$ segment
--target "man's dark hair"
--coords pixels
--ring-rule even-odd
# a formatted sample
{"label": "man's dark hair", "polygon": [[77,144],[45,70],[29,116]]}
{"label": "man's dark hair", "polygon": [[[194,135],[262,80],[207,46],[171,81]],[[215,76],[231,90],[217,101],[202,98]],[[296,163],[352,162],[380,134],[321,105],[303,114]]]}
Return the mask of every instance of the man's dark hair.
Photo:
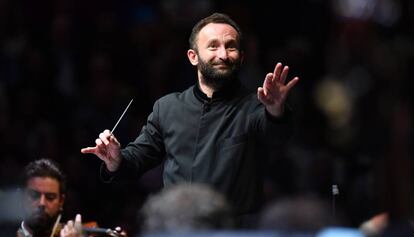
{"label": "man's dark hair", "polygon": [[24,177],[25,186],[29,180],[35,177],[49,177],[54,179],[58,181],[60,194],[65,194],[66,192],[66,179],[58,164],[50,159],[43,158],[41,159],[30,162],[25,168]]}
{"label": "man's dark hair", "polygon": [[227,24],[231,26],[236,30],[238,34],[238,37],[240,48],[242,44],[242,33],[237,23],[231,19],[228,15],[220,13],[215,13],[199,21],[193,28],[191,34],[189,38],[189,45],[191,49],[197,50],[197,47],[196,42],[198,34],[201,30],[202,28],[211,23],[222,23]]}

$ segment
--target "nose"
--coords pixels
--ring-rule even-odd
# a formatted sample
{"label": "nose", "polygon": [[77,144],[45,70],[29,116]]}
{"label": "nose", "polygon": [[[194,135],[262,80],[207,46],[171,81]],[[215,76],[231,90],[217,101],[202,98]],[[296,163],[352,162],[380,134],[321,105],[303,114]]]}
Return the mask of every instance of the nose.
{"label": "nose", "polygon": [[225,47],[223,46],[222,46],[218,48],[217,55],[221,60],[227,60],[228,56],[228,53]]}
{"label": "nose", "polygon": [[44,194],[42,194],[39,199],[39,206],[45,206],[46,202],[46,198]]}

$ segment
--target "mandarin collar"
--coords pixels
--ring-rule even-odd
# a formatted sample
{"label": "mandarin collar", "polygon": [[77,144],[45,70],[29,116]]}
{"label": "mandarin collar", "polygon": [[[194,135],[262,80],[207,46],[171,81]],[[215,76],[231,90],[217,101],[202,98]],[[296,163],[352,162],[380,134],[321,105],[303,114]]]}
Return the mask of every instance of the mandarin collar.
{"label": "mandarin collar", "polygon": [[213,101],[222,100],[230,97],[235,94],[238,90],[240,88],[241,84],[239,80],[234,80],[234,82],[230,83],[220,90],[218,91],[213,92],[212,98],[209,98],[200,88],[199,82],[196,83],[193,88],[194,94],[198,100],[203,101]]}

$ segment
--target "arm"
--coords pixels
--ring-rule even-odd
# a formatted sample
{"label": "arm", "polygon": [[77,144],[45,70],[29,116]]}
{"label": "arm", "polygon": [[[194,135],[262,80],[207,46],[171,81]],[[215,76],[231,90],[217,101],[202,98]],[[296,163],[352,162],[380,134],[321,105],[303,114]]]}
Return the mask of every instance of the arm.
{"label": "arm", "polygon": [[95,141],[96,145],[95,147],[89,147],[81,149],[81,152],[85,154],[88,153],[94,154],[103,161],[106,166],[101,168],[107,173],[114,173],[119,170],[123,161],[132,162],[141,171],[145,171],[153,167],[162,162],[162,160],[165,154],[165,150],[159,122],[159,107],[158,102],[156,102],[153,111],[148,118],[147,123],[142,129],[138,137],[133,142],[129,143],[125,149],[121,149],[121,146],[114,135],[113,136],[108,129],[101,133]]}
{"label": "arm", "polygon": [[268,73],[265,78],[263,86],[258,88],[257,93],[258,100],[263,104],[264,110],[257,114],[258,117],[255,131],[258,131],[259,139],[263,142],[270,145],[283,144],[292,133],[292,112],[290,108],[284,104],[289,93],[299,80],[299,78],[295,77],[285,85],[286,80],[289,68],[286,66],[283,67],[281,63],[277,63],[273,73]]}
{"label": "arm", "polygon": [[149,116],[146,124],[142,129],[139,136],[135,140],[127,145],[125,149],[121,150],[121,155],[125,160],[134,164],[138,169],[139,173],[142,173],[156,166],[162,162],[166,152],[165,149],[161,125],[159,120],[160,116],[159,102],[157,101],[154,106],[153,111]]}

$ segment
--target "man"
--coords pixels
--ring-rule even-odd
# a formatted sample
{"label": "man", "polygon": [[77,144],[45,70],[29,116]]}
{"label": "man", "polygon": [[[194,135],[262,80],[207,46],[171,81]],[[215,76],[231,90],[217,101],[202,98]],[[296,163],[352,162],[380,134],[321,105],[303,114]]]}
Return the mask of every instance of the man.
{"label": "man", "polygon": [[258,88],[257,95],[249,93],[238,80],[237,75],[243,60],[243,53],[241,49],[242,34],[237,24],[226,15],[216,13],[195,24],[189,39],[190,47],[187,53],[190,63],[196,67],[198,79],[196,84],[183,92],[170,94],[159,99],[155,104],[146,124],[137,138],[123,149],[113,134],[108,129],[101,133],[95,142],[96,146],[81,149],[81,153],[93,153],[105,163],[103,177],[111,181],[126,163],[134,164],[140,173],[144,172],[156,166],[165,160],[163,173],[164,187],[183,182],[193,182],[209,184],[227,196],[238,216],[258,212],[262,191],[260,164],[264,161],[257,155],[265,142],[268,146],[279,145],[286,140],[290,132],[289,111],[285,108],[284,103],[289,92],[300,79],[296,77],[286,84],[285,82],[289,68],[278,63],[273,72],[266,75],[263,86]]}
{"label": "man", "polygon": [[24,178],[25,186],[25,199],[24,203],[25,213],[25,217],[20,227],[17,232],[17,237],[48,237],[56,235],[57,236],[59,232],[55,227],[60,218],[60,214],[63,209],[63,205],[65,200],[66,185],[64,175],[57,164],[51,160],[47,159],[39,159],[28,164],[25,168]]}

